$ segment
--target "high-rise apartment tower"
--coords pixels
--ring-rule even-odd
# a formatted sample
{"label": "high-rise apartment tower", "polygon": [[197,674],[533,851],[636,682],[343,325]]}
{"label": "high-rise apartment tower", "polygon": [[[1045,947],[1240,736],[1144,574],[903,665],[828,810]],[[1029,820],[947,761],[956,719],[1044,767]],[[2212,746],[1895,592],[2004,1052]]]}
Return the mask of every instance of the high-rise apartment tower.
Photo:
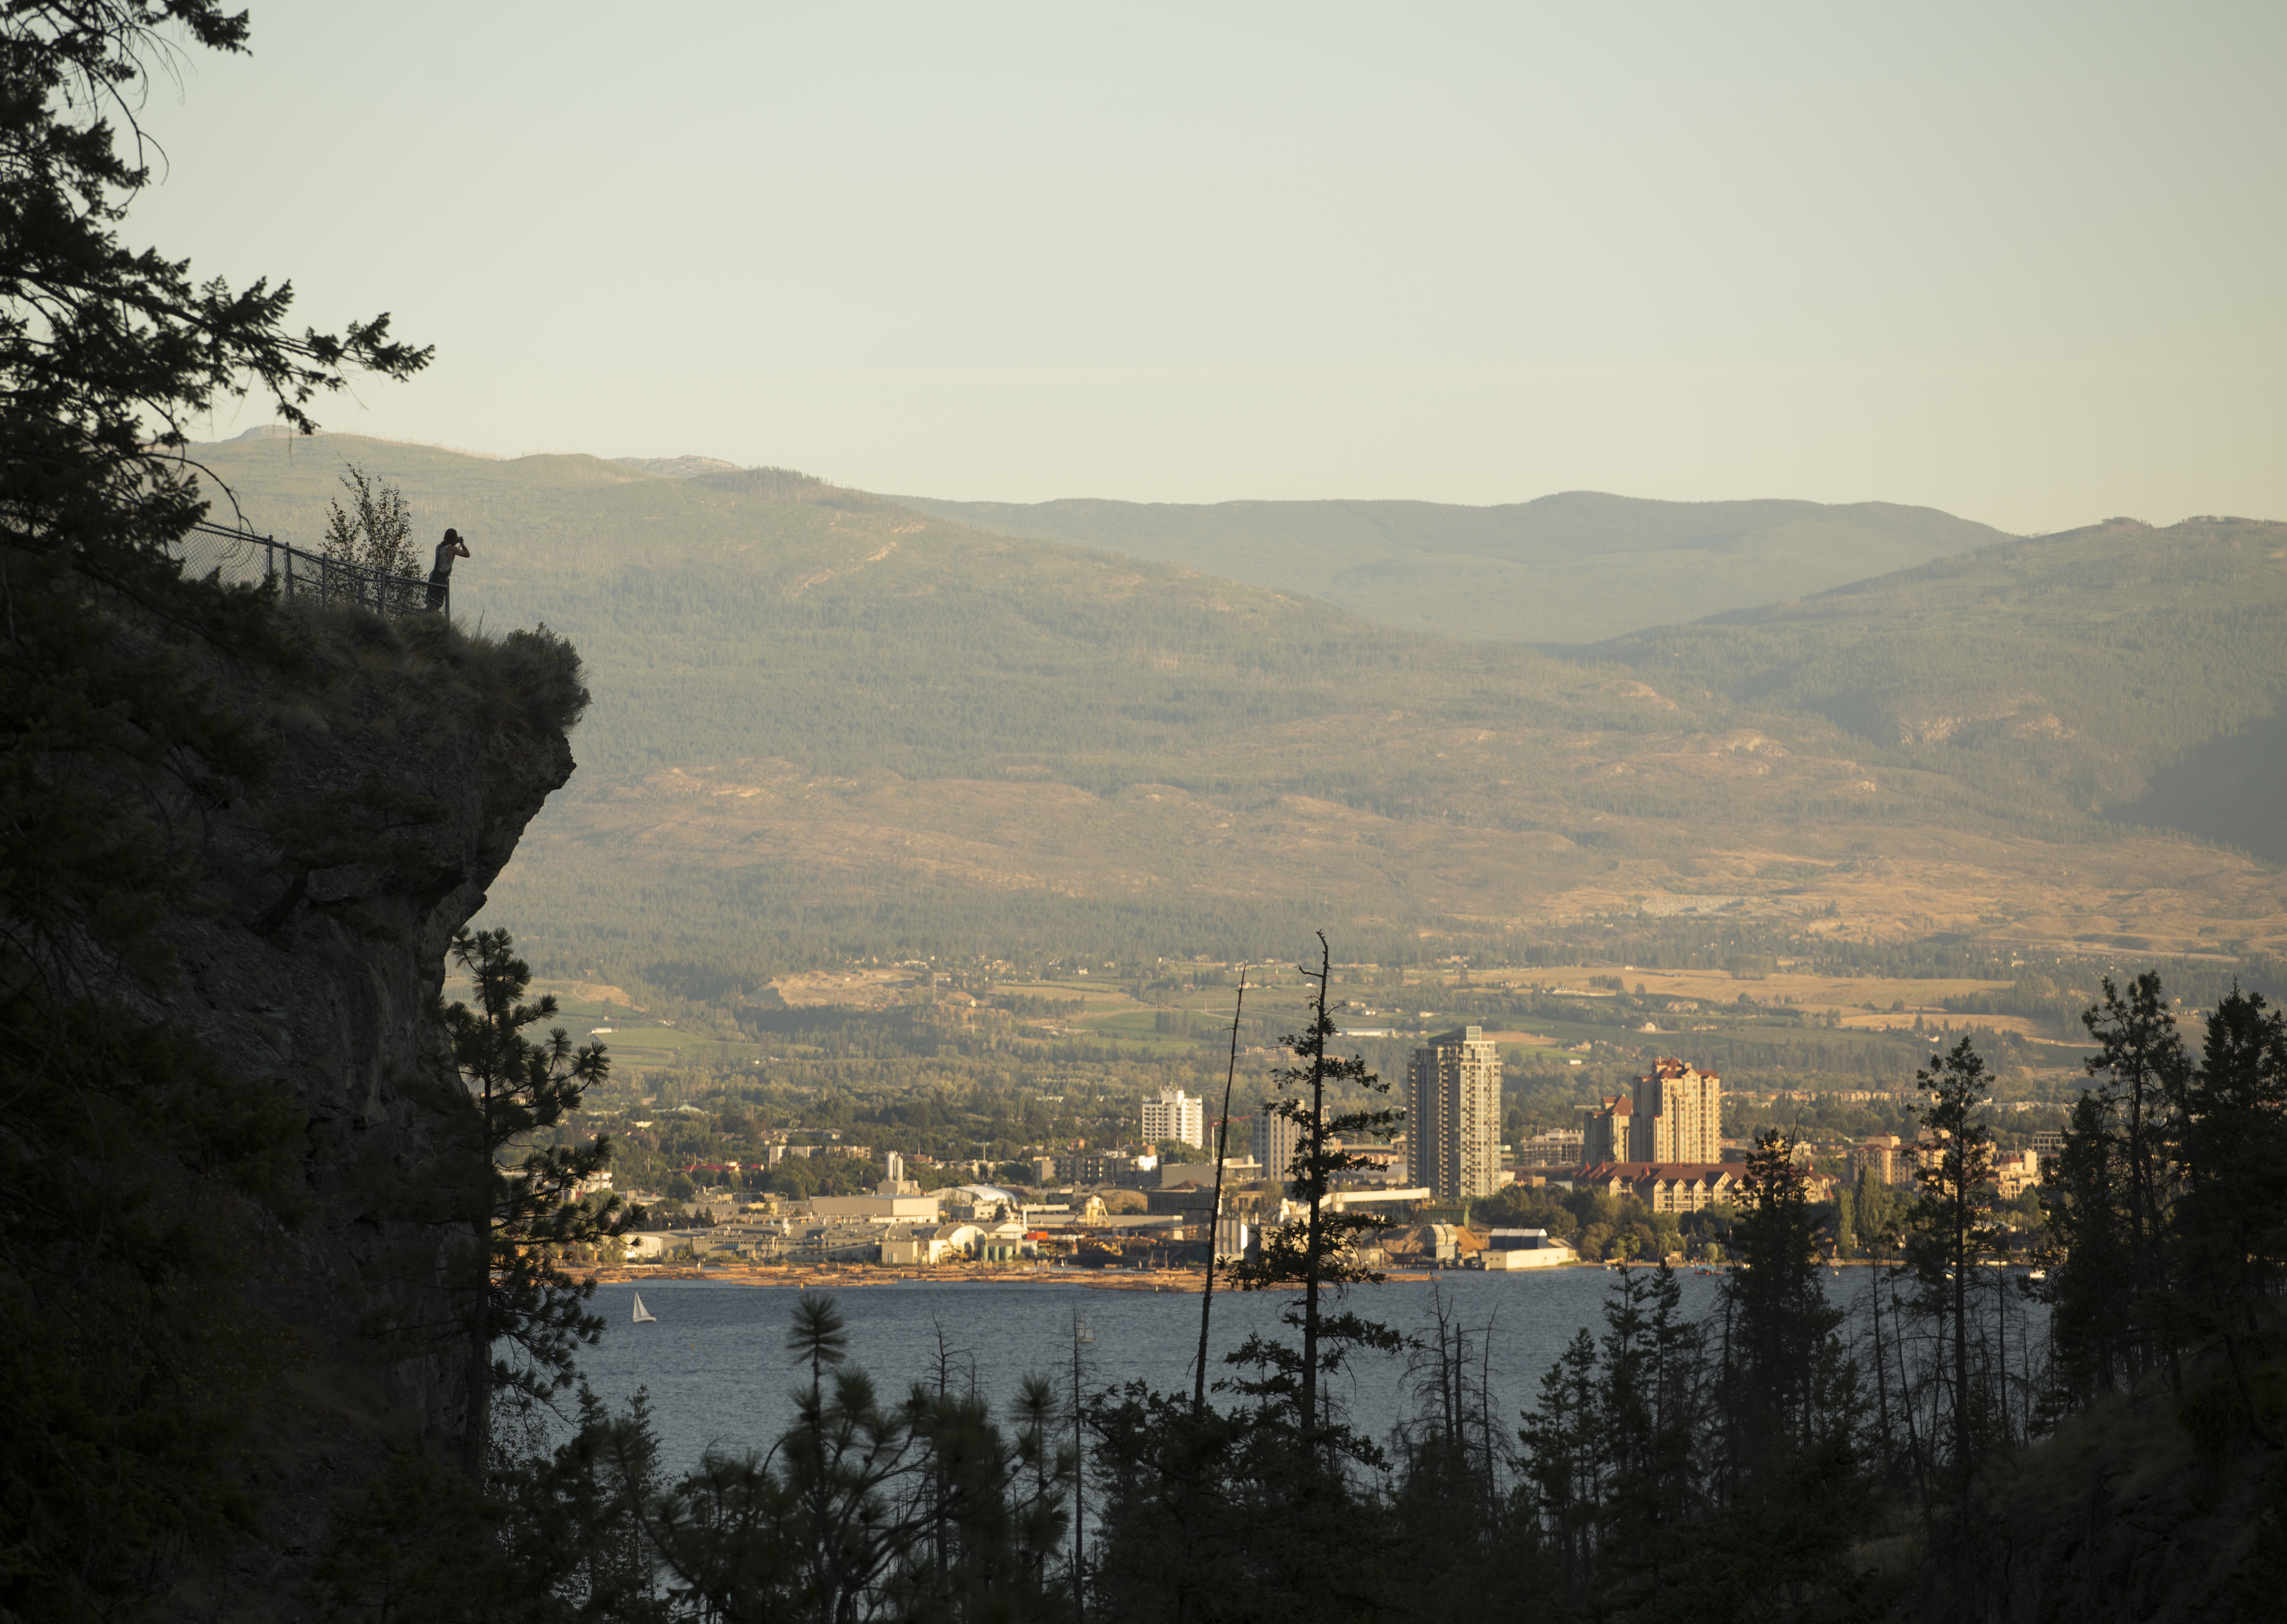
{"label": "high-rise apartment tower", "polygon": [[1141,1123],[1143,1137],[1147,1145],[1170,1139],[1194,1147],[1206,1147],[1203,1100],[1175,1089],[1165,1089],[1154,1099],[1146,1099],[1142,1105]]}
{"label": "high-rise apartment tower", "polygon": [[1584,1113],[1584,1163],[1590,1165],[1609,1163],[1714,1164],[1721,1161],[1721,1078],[1717,1074],[1700,1072],[1682,1059],[1660,1059],[1652,1072],[1636,1079],[1633,1097],[1617,1096],[1604,1101],[1603,1109]]}
{"label": "high-rise apartment tower", "polygon": [[1414,1052],[1407,1074],[1405,1131],[1411,1182],[1429,1187],[1439,1202],[1455,1202],[1491,1195],[1496,1189],[1500,1167],[1500,1071],[1496,1044],[1484,1038],[1479,1027],[1468,1026],[1439,1036]]}
{"label": "high-rise apartment tower", "polygon": [[1261,1178],[1286,1182],[1289,1170],[1302,1138],[1302,1125],[1291,1119],[1266,1110],[1259,1112],[1253,1120],[1251,1153],[1262,1170]]}

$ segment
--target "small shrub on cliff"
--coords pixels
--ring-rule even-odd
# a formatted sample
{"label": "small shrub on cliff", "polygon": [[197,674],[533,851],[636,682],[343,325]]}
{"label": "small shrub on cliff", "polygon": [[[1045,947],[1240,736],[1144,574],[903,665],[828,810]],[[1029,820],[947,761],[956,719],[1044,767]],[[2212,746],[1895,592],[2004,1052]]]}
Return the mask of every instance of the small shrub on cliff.
{"label": "small shrub on cliff", "polygon": [[327,555],[343,562],[392,576],[411,577],[416,573],[416,561],[410,547],[411,516],[400,488],[386,482],[375,480],[353,462],[340,481],[351,496],[352,510],[344,510],[338,501],[328,501],[329,516],[322,542]]}

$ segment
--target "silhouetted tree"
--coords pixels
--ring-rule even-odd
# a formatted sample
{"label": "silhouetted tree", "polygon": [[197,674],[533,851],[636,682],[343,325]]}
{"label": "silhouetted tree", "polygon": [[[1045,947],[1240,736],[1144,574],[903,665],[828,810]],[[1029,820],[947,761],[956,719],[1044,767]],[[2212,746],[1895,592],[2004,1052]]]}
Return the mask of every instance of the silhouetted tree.
{"label": "silhouetted tree", "polygon": [[1765,1130],[1749,1154],[1742,1182],[1745,1201],[1731,1225],[1736,1259],[1727,1270],[1722,1289],[1721,1366],[1717,1400],[1722,1428],[1725,1493],[1736,1493],[1776,1460],[1789,1460],[1812,1436],[1818,1423],[1815,1403],[1821,1356],[1846,1314],[1827,1298],[1819,1276],[1819,1229],[1808,1202],[1808,1169],[1797,1159],[1794,1142],[1777,1130]]}
{"label": "silhouetted tree", "polygon": [[2178,1288],[2170,1297],[2171,1316],[2181,1334],[2222,1347],[2245,1429],[2269,1447],[2281,1448],[2283,1439],[2256,1399],[2250,1368],[2276,1320],[2282,1277],[2287,1273],[2287,1013],[2236,989],[2209,1015],[2199,1065],[2179,1082],[2175,1094],[2172,1150],[2180,1172],[2180,1192],[2170,1216]]}
{"label": "silhouetted tree", "polygon": [[595,1279],[575,1280],[558,1262],[563,1249],[617,1235],[630,1217],[616,1194],[592,1207],[579,1199],[581,1186],[609,1163],[609,1139],[542,1147],[533,1140],[563,1123],[589,1088],[608,1076],[608,1060],[599,1044],[574,1047],[561,1027],[536,1044],[525,1029],[557,1013],[552,995],[527,1003],[530,967],[514,956],[506,931],[456,934],[450,955],[474,983],[475,1006],[457,1002],[442,1012],[455,1076],[438,1098],[447,1131],[460,1153],[442,1171],[441,1192],[450,1221],[465,1227],[465,1240],[452,1248],[446,1274],[465,1350],[467,1399],[462,1467],[473,1482],[480,1478],[490,1444],[495,1393],[502,1389],[540,1398],[572,1384],[574,1348],[599,1336],[602,1323],[583,1308],[595,1289]]}
{"label": "silhouetted tree", "polygon": [[1322,1435],[1321,1378],[1361,1347],[1394,1352],[1403,1339],[1352,1313],[1329,1316],[1322,1305],[1326,1292],[1382,1278],[1357,1261],[1355,1240],[1381,1227],[1381,1220],[1367,1213],[1338,1211],[1328,1205],[1336,1176],[1368,1164],[1344,1147],[1360,1137],[1388,1138],[1404,1114],[1381,1108],[1328,1111],[1327,1088],[1344,1084],[1382,1094],[1388,1088],[1358,1056],[1341,1057],[1327,1051],[1337,1032],[1332,1015],[1330,948],[1320,932],[1320,969],[1299,971],[1316,989],[1304,1029],[1282,1040],[1296,1060],[1273,1075],[1278,1093],[1264,1108],[1297,1124],[1301,1135],[1286,1178],[1287,1189],[1306,1207],[1301,1221],[1268,1230],[1259,1255],[1233,1272],[1242,1291],[1300,1287],[1302,1294],[1286,1318],[1302,1337],[1299,1354],[1287,1359],[1275,1344],[1252,1338],[1246,1356],[1265,1372],[1257,1391],[1293,1391],[1297,1423],[1307,1450],[1316,1446]]}
{"label": "silhouetted tree", "polygon": [[1907,1260],[1925,1304],[1947,1326],[1952,1474],[1965,1518],[1970,1478],[1982,1454],[1980,1423],[1986,1414],[1982,1383],[1975,1380],[1969,1350],[1972,1272],[2001,1244],[2002,1234],[1990,1219],[1993,1142],[1990,1129],[1977,1114],[1987,1100],[1990,1083],[1984,1063],[1967,1037],[1917,1076],[1924,1095],[1917,1176],[1920,1194],[1908,1218]]}

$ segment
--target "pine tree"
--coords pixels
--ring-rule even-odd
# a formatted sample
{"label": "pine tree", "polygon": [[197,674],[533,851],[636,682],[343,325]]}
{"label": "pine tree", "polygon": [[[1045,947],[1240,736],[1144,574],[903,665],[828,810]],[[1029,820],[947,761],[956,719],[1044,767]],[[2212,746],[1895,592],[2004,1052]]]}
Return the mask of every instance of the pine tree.
{"label": "pine tree", "polygon": [[1554,1544],[1568,1598],[1576,1607],[1584,1602],[1596,1574],[1605,1485],[1595,1339],[1584,1325],[1543,1376],[1536,1402],[1518,1433],[1525,1453],[1525,1479],[1531,1507],[1545,1538]]}
{"label": "pine tree", "polygon": [[2210,1015],[2199,1064],[2174,1090],[2173,1154],[2181,1184],[2171,1215],[2177,1289],[2172,1297],[2177,1324],[2190,1336],[2222,1347],[2243,1427],[2267,1447],[2280,1449],[2287,1438],[2255,1393],[2253,1368],[2279,1318],[2277,1301],[2287,1270],[2287,1013],[2235,988]]}
{"label": "pine tree", "polygon": [[2046,1273],[2041,1294],[2051,1308],[2050,1336],[2054,1356],[2051,1407],[2077,1408],[2134,1376],[2139,1314],[2157,1305],[2140,1294],[2139,1277],[2151,1278],[2136,1258],[2137,1222],[2117,1100],[2106,1091],[2084,1092],[2072,1108],[2055,1173],[2043,1194]]}
{"label": "pine tree", "polygon": [[1988,1411],[1971,1362],[1969,1316],[1972,1273],[2000,1246],[2004,1237],[1990,1218],[1993,1144],[1991,1131],[1979,1115],[1990,1085],[1984,1063],[1967,1037],[1917,1076],[1927,1099],[1919,1112],[1923,1136],[1918,1145],[1919,1197],[1908,1217],[1907,1260],[1927,1305],[1940,1314],[1950,1330],[1948,1354],[1951,1444],[1951,1468],[1965,1519],[1971,1477],[1982,1453],[1981,1422]]}
{"label": "pine tree", "polygon": [[1825,1297],[1818,1270],[1819,1232],[1809,1208],[1808,1171],[1796,1158],[1794,1143],[1777,1130],[1766,1130],[1748,1155],[1743,1184],[1746,1202],[1733,1220],[1731,1242],[1738,1256],[1727,1272],[1722,1289],[1723,1341],[1717,1404],[1722,1421],[1725,1492],[1742,1493],[1747,1482],[1801,1449],[1817,1424],[1813,1399],[1820,1353],[1846,1316]]}
{"label": "pine tree", "polygon": [[[2087,1186],[2077,1215],[2082,1242],[2114,1272],[2109,1281],[2100,1281],[2093,1267],[2081,1273],[2078,1284],[2110,1287],[2109,1295],[2127,1299],[2107,1306],[2120,1316],[2116,1332],[2131,1380],[2166,1358],[2175,1382],[2173,1349],[2157,1344],[2149,1318],[2139,1324],[2132,1318],[2167,1289],[2164,1239],[2172,1171],[2169,1163],[2170,1099],[2180,1095],[2191,1066],[2156,972],[2137,975],[2124,995],[2108,975],[2102,981],[2102,1002],[2084,1013],[2081,1021],[2101,1048],[2085,1064],[2096,1087],[2097,1108],[2073,1124],[2083,1142],[2069,1148],[2080,1180],[2101,1173],[2110,1193],[2101,1196]],[[2120,1233],[2096,1235],[2087,1226],[2100,1223],[2117,1226]]]}
{"label": "pine tree", "polygon": [[1283,1361],[1275,1349],[1254,1337],[1241,1354],[1270,1369],[1269,1384],[1291,1386],[1297,1424],[1307,1453],[1326,1441],[1320,1381],[1360,1348],[1395,1352],[1403,1340],[1384,1327],[1353,1313],[1327,1314],[1323,1305],[1326,1294],[1382,1278],[1357,1261],[1356,1240],[1381,1227],[1381,1220],[1366,1213],[1337,1211],[1328,1205],[1337,1175],[1368,1164],[1343,1147],[1359,1137],[1386,1138],[1396,1130],[1403,1113],[1379,1108],[1328,1112],[1327,1089],[1342,1084],[1382,1094],[1389,1089],[1358,1056],[1341,1057],[1327,1051],[1337,1030],[1332,1016],[1330,948],[1320,932],[1321,965],[1298,972],[1316,988],[1304,1031],[1281,1040],[1296,1060],[1273,1075],[1278,1094],[1264,1108],[1297,1124],[1302,1132],[1286,1177],[1287,1188],[1306,1208],[1302,1220],[1270,1230],[1263,1238],[1260,1257],[1234,1271],[1239,1289],[1251,1291],[1299,1286],[1302,1293],[1286,1318],[1302,1335],[1299,1357]]}
{"label": "pine tree", "polygon": [[[536,1146],[534,1137],[558,1127],[609,1069],[599,1045],[574,1047],[561,1027],[536,1044],[525,1029],[557,1013],[552,995],[527,1003],[530,967],[514,956],[506,931],[456,934],[450,956],[474,983],[475,1006],[457,1002],[440,1013],[450,1045],[454,1080],[439,1096],[439,1108],[460,1153],[439,1183],[449,1220],[466,1232],[448,1263],[447,1287],[458,1305],[467,1390],[462,1463],[472,1481],[481,1480],[491,1440],[495,1394],[506,1391],[538,1398],[572,1385],[574,1348],[599,1336],[603,1323],[584,1309],[596,1281],[575,1281],[557,1261],[562,1249],[616,1235],[633,1217],[615,1194],[594,1208],[578,1199],[581,1186],[609,1163],[610,1141],[600,1137],[583,1144]],[[528,1147],[512,1164],[503,1160],[518,1147]]]}

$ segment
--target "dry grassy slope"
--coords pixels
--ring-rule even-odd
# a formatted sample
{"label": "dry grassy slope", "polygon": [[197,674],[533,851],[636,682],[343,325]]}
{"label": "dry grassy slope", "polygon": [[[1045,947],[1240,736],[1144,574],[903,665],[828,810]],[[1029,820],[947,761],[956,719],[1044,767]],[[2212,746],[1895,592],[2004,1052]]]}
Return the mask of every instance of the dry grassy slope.
{"label": "dry grassy slope", "polygon": [[837,942],[924,916],[993,930],[1117,929],[1142,914],[1272,931],[1293,922],[1274,903],[1335,922],[1467,932],[1635,908],[1840,917],[1818,926],[1893,935],[1961,929],[2043,941],[2185,949],[2234,940],[2287,943],[2287,885],[2258,864],[2172,836],[2105,830],[2031,774],[1958,777],[1938,759],[1852,737],[1829,717],[1496,647],[1376,628],[1310,600],[1047,542],[984,535],[856,493],[777,501],[574,456],[489,462],[431,450],[332,438],[203,448],[264,527],[312,537],[343,456],[403,485],[427,534],[455,523],[476,553],[456,577],[456,609],[495,624],[546,619],[580,644],[597,700],[576,741],[584,770],[535,823],[496,890],[493,917],[563,948],[639,966],[655,958],[768,958],[777,916],[806,907]]}
{"label": "dry grassy slope", "polygon": [[[1743,700],[1808,709],[1950,772],[2031,771],[2084,810],[2184,826],[2287,860],[2275,719],[2287,698],[2287,524],[2206,516],[2162,529],[2124,519],[2061,534],[2006,542],[1805,597],[1616,640],[1599,650],[1665,682],[1705,685]],[[2215,827],[2196,804],[2175,805],[2164,792],[2190,771],[2221,789],[2216,765],[2236,754],[2257,758],[2235,799],[2273,811]]]}

